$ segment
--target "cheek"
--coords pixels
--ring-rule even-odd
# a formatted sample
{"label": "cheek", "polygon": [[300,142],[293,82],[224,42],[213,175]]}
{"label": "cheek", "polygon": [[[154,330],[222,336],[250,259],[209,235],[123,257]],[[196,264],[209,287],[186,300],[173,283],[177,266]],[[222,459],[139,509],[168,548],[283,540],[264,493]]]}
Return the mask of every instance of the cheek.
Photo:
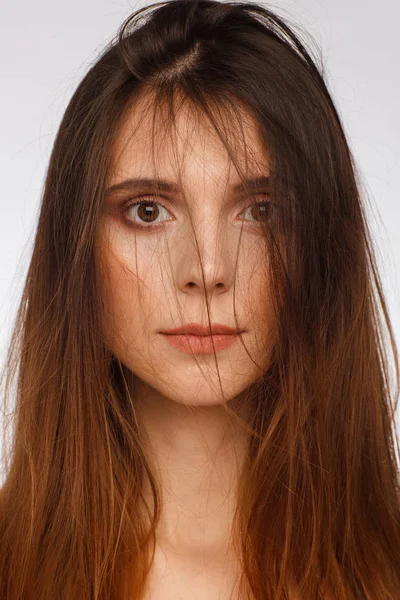
{"label": "cheek", "polygon": [[[246,292],[242,309],[248,323],[252,336],[256,355],[263,356],[269,356],[273,344],[275,339],[276,317],[272,295],[271,280],[269,272],[269,262],[265,252],[256,259],[247,262],[246,266],[245,287]],[[257,256],[253,253],[253,257]]]}
{"label": "cheek", "polygon": [[259,246],[253,246],[248,251],[246,255],[247,259],[243,261],[240,268],[243,276],[243,281],[240,287],[245,292],[249,311],[254,313],[258,319],[262,318],[267,319],[269,316],[271,300],[271,286],[269,268],[270,267],[267,252]]}
{"label": "cheek", "polygon": [[125,271],[115,270],[110,275],[107,295],[108,321],[120,338],[125,339],[136,339],[143,336],[147,332],[151,332],[155,327],[154,321],[155,315],[159,314],[159,308],[154,290],[141,280],[139,275],[132,276],[132,273],[126,273]]}
{"label": "cheek", "polygon": [[161,310],[159,300],[162,295],[160,291],[162,287],[161,266],[152,253],[152,259],[148,252],[144,257],[143,250],[135,249],[133,243],[128,246],[107,243],[107,251],[103,250],[99,258],[100,289],[103,301],[103,307],[102,324],[107,346],[114,349],[116,345],[132,348],[132,344],[144,347],[147,336],[157,330]]}

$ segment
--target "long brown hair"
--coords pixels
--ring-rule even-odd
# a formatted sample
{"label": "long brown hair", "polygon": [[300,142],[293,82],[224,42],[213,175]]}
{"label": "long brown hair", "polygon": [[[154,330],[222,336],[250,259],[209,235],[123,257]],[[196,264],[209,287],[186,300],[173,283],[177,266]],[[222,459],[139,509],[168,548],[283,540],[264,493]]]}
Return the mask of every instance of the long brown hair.
{"label": "long brown hair", "polygon": [[[240,140],[242,130],[233,117],[239,105],[256,119],[263,144],[268,149],[271,195],[279,211],[274,228],[261,222],[268,249],[271,287],[277,318],[277,330],[270,365],[251,389],[252,417],[248,456],[239,487],[234,529],[244,568],[239,598],[289,598],[285,582],[290,572],[298,583],[301,598],[316,598],[394,600],[400,593],[400,501],[394,418],[398,397],[398,355],[374,255],[355,164],[339,116],[328,91],[322,70],[289,24],[267,8],[252,2],[221,2],[214,0],[174,0],[152,4],[133,13],[80,83],[66,109],[55,140],[46,177],[32,256],[3,374],[5,418],[15,426],[11,445],[4,449],[6,475],[0,498],[0,599],[77,599],[142,598],[151,562],[155,528],[161,511],[161,496],[136,419],[135,402],[126,385],[127,370],[105,345],[101,329],[102,302],[96,248],[106,185],[111,171],[113,144],[127,114],[146,92],[152,110],[168,107],[166,123],[173,124],[178,98],[188,103],[212,124],[236,165],[235,157],[220,124],[224,121],[232,137]],[[151,512],[142,497],[143,481],[149,481],[155,500]],[[391,347],[394,369],[392,390],[387,349]],[[9,412],[6,401],[15,398],[15,408]]]}

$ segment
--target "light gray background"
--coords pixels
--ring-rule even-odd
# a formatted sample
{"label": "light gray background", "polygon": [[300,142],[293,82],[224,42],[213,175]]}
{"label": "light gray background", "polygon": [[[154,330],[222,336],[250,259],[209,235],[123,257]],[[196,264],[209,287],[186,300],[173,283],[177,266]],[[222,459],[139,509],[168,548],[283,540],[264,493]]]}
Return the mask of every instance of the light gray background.
{"label": "light gray background", "polygon": [[[1,77],[0,114],[1,123],[0,236],[0,357],[2,365],[30,256],[45,172],[56,131],[63,113],[74,90],[91,63],[114,34],[122,21],[133,10],[150,2],[127,3],[108,0],[31,1],[26,0],[3,3],[0,9],[0,59]],[[320,48],[331,93],[341,116],[373,211],[369,212],[375,238],[380,268],[397,342],[400,346],[400,294],[399,290],[400,246],[398,231],[400,224],[400,174],[399,170],[400,96],[400,79],[399,72],[400,46],[398,32],[400,4],[397,0],[319,0],[278,1],[273,3],[262,2],[303,29],[306,37],[310,34]]]}

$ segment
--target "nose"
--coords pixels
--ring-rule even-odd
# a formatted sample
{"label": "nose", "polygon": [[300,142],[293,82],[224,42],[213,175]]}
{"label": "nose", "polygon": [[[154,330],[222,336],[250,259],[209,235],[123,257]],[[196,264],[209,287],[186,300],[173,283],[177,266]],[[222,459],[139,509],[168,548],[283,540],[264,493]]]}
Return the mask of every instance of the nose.
{"label": "nose", "polygon": [[235,253],[232,247],[232,237],[220,227],[210,227],[204,235],[197,237],[198,247],[194,236],[192,243],[188,242],[183,249],[178,268],[178,287],[184,294],[200,294],[209,296],[228,292],[233,284],[235,261]]}

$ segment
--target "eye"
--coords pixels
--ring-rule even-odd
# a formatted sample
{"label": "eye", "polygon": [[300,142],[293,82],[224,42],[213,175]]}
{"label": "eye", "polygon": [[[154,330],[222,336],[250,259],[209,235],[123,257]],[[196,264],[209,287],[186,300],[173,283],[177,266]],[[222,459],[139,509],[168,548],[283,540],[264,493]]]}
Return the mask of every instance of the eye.
{"label": "eye", "polygon": [[[140,196],[138,200],[131,199],[122,205],[121,210],[124,215],[130,211],[136,214],[133,221],[138,228],[147,229],[156,228],[162,225],[163,221],[156,221],[162,215],[163,211],[169,214],[169,212],[163,204],[151,200],[147,200],[147,196]],[[270,219],[273,210],[276,206],[269,200],[262,202],[258,202],[256,207],[249,205],[240,215],[249,211],[251,222],[259,223]],[[269,198],[267,193],[257,195]],[[127,220],[132,221],[131,216]],[[139,222],[135,219],[139,219],[142,223]]]}
{"label": "eye", "polygon": [[[162,211],[169,212],[162,204],[151,200],[147,200],[145,196],[141,196],[137,201],[131,199],[122,206],[122,212],[125,214],[132,209],[136,209],[132,212],[136,213],[136,217],[148,225],[143,225],[134,220],[134,223],[140,228],[147,229],[160,226],[162,223],[153,222],[157,219]],[[129,217],[128,221],[131,221],[131,217]]]}
{"label": "eye", "polygon": [[[262,202],[257,202],[256,207],[251,204],[242,212],[245,213],[247,212],[251,215],[250,220],[254,220],[258,223],[268,221],[272,218],[274,211],[276,207],[274,203],[269,200]],[[269,194],[265,193],[266,194],[259,194],[260,196],[269,197]]]}

